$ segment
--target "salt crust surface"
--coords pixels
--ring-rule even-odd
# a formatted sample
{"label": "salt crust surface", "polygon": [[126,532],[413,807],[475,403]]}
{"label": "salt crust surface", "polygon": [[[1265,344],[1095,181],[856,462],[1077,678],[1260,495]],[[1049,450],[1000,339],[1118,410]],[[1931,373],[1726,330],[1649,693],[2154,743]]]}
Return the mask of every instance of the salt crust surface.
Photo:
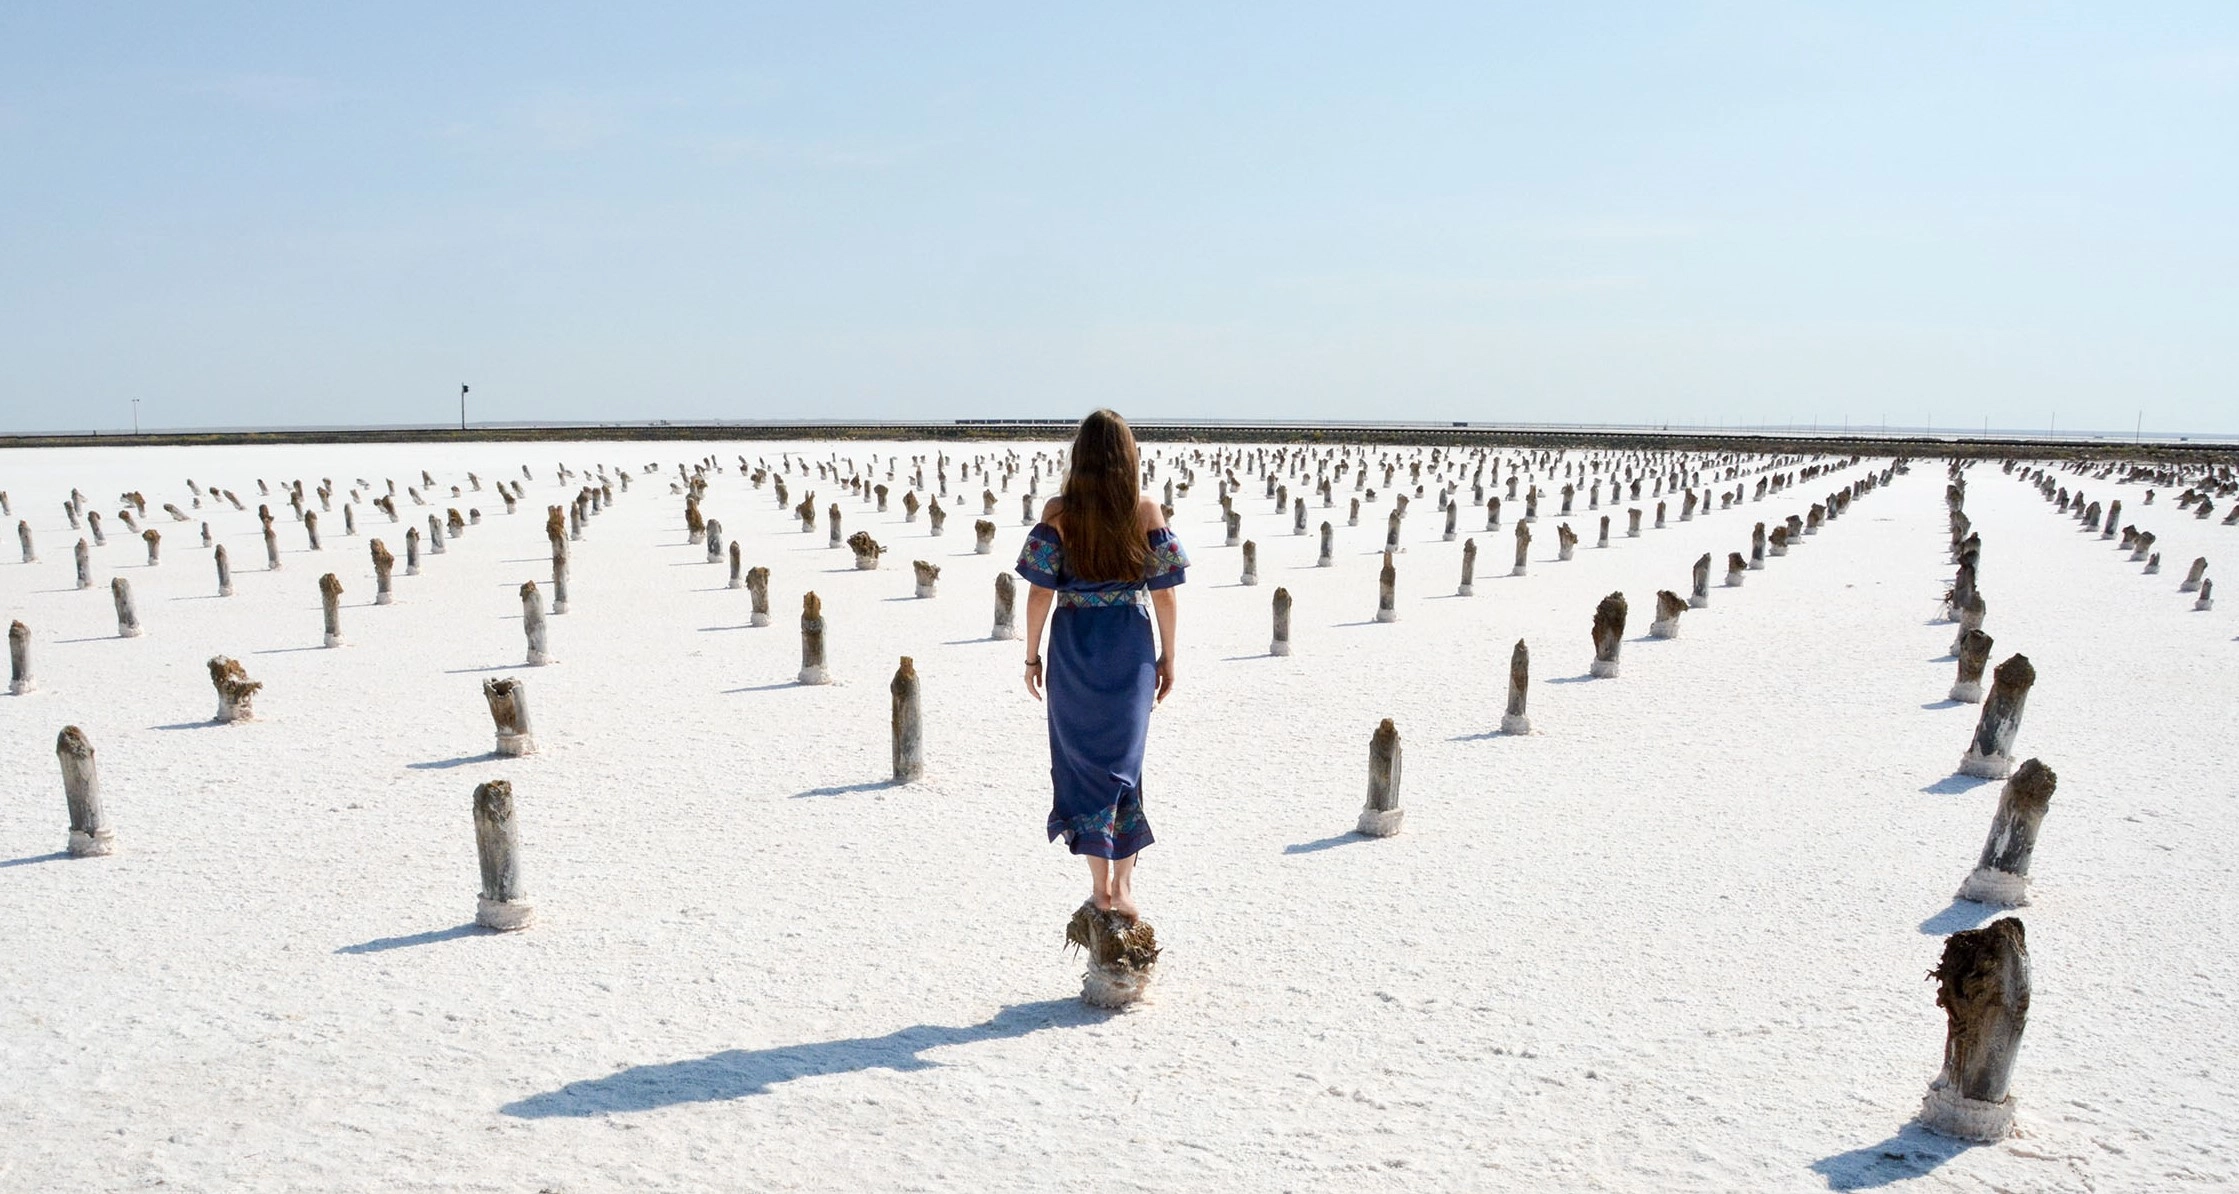
{"label": "salt crust surface", "polygon": [[[1586,681],[1593,604],[1614,588],[1645,606],[1706,551],[1746,550],[1751,523],[1801,512],[1854,472],[1556,561],[1547,517],[1525,578],[1481,573],[1474,598],[1453,597],[1460,556],[1427,498],[1403,531],[1397,623],[1373,624],[1386,496],[1338,534],[1333,569],[1263,500],[1239,497],[1266,579],[1293,592],[1295,655],[1268,656],[1268,589],[1238,587],[1207,474],[1176,517],[1200,568],[1184,592],[1180,689],[1155,718],[1146,792],[1160,841],[1143,859],[1139,895],[1165,946],[1156,1003],[1116,1016],[1080,1003],[1081,960],[1061,947],[1083,869],[1046,841],[1042,711],[1019,686],[1019,645],[987,641],[992,585],[1023,532],[1005,494],[997,552],[975,557],[976,478],[943,539],[796,476],[891,550],[865,573],[734,471],[767,443],[34,450],[0,455],[0,485],[37,532],[44,563],[0,562],[0,611],[34,627],[38,690],[0,705],[0,1103],[0,1188],[49,1190],[1136,1189],[2169,1189],[2239,1180],[2232,992],[2239,989],[2238,838],[2228,736],[2202,722],[2239,696],[2233,629],[1988,465],[1969,485],[1998,657],[2025,650],[2039,669],[2015,757],[2042,756],[2062,777],[2036,856],[2028,922],[2037,997],[2016,1075],[2020,1136],[1968,1149],[1908,1126],[1939,1063],[1943,1020],[1923,979],[1945,934],[1995,914],[1949,897],[1980,851],[1999,787],[1950,775],[1980,709],[1950,702],[1949,627],[1931,623],[1948,576],[1939,463],[1926,460],[1663,641],[1629,641],[1622,678]],[[773,627],[747,629],[747,600],[686,536],[666,477],[644,478],[573,545],[572,613],[550,619],[555,667],[523,670],[517,584],[548,578],[541,507],[564,499],[552,463],[672,466],[711,450],[724,462],[706,507],[772,576]],[[476,930],[471,787],[498,776],[514,781],[536,927],[507,935]],[[362,506],[354,539],[328,514],[317,556],[278,500],[284,570],[262,570],[256,477],[399,480],[400,524]],[[113,517],[118,492],[143,489],[168,542],[159,568],[124,534],[94,551],[96,588],[76,593],[61,500],[75,484]],[[117,854],[69,861],[53,737],[76,722],[97,746]],[[377,609],[366,545],[455,504],[485,518]],[[1373,842],[1352,834],[1371,729],[1389,715],[1406,741],[1408,832]],[[928,779],[887,787],[887,681],[905,653],[924,679]],[[208,550],[159,511],[192,478],[238,490],[251,511],[202,509],[238,564],[235,598],[216,600]],[[2176,558],[2229,557],[2236,532],[2089,480]],[[529,683],[539,753],[497,758],[478,683],[508,673]],[[225,652],[266,683],[253,724],[213,728],[204,659]],[[824,596],[835,685],[797,686],[799,596]],[[517,516],[488,492],[411,506],[404,483],[514,477],[537,471]],[[1534,735],[1495,735],[1515,639],[1532,642]],[[346,650],[321,650],[317,579],[330,568],[344,581]],[[106,576],[130,576],[147,635],[116,638]],[[909,559],[942,564],[941,596],[913,600]]]}

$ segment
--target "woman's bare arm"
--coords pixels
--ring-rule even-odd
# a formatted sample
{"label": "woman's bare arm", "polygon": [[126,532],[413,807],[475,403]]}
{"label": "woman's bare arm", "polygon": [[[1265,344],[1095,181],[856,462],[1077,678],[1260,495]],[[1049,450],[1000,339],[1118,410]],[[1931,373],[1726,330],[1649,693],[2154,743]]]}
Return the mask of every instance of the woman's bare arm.
{"label": "woman's bare arm", "polygon": [[1161,652],[1158,659],[1156,700],[1162,702],[1175,685],[1178,644],[1177,636],[1178,604],[1175,588],[1170,587],[1151,591],[1150,597],[1158,629]]}
{"label": "woman's bare arm", "polygon": [[[1048,614],[1054,597],[1054,591],[1037,585],[1029,585],[1027,605],[1027,659],[1037,661],[1042,658],[1041,646]],[[1041,699],[1042,668],[1031,664],[1026,669],[1025,681],[1027,689],[1037,700]]]}

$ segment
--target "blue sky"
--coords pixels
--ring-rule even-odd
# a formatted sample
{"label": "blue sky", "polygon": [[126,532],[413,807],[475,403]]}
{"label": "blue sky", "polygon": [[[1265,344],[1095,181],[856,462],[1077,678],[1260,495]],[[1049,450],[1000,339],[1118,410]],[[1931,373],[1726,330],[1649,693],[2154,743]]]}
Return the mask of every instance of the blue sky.
{"label": "blue sky", "polygon": [[0,431],[129,426],[136,397],[146,426],[442,422],[471,382],[474,419],[1073,416],[1098,403],[1147,416],[1865,424],[2239,431],[2239,5],[1136,5],[1106,12],[1073,5],[100,4],[27,1],[0,7]]}

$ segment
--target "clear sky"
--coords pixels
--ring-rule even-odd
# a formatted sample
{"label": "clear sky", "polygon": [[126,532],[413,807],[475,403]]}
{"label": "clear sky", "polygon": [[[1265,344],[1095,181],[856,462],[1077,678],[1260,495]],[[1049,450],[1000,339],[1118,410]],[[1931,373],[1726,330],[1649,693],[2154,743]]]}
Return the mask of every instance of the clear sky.
{"label": "clear sky", "polygon": [[145,3],[18,0],[0,7],[0,431],[129,426],[135,397],[147,427],[443,422],[469,382],[475,420],[1075,415],[1097,403],[1145,416],[1863,424],[2239,431],[2239,3],[1441,5],[967,4]]}

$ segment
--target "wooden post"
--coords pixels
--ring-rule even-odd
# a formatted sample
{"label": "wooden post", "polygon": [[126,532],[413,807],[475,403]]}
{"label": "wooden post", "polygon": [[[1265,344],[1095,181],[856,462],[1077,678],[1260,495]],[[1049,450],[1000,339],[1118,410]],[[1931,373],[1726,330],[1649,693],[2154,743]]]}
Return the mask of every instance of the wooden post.
{"label": "wooden post", "polygon": [[535,752],[524,682],[508,677],[484,680],[482,689],[495,726],[495,753],[502,756],[521,756]]}
{"label": "wooden post", "polygon": [[892,701],[892,750],[893,782],[906,783],[922,778],[924,771],[919,679],[910,656],[903,656],[890,686]]}
{"label": "wooden post", "polygon": [[1400,831],[1404,813],[1399,804],[1402,760],[1399,737],[1393,721],[1385,717],[1373,733],[1371,742],[1367,799],[1356,826],[1357,832],[1365,836],[1387,837]]}
{"label": "wooden post", "polygon": [[2195,612],[2206,612],[2212,610],[2213,606],[2212,592],[2213,584],[2212,579],[2204,578],[2201,583],[2198,595],[2192,607]]}
{"label": "wooden post", "polygon": [[1388,547],[1384,552],[1379,577],[1379,599],[1374,621],[1380,623],[1396,622],[1396,569],[1392,552]]}
{"label": "wooden post", "polygon": [[1651,637],[1662,639],[1674,639],[1679,637],[1680,617],[1688,607],[1688,603],[1670,590],[1660,590],[1657,595],[1657,610],[1649,631]]}
{"label": "wooden post", "polygon": [[1712,554],[1705,552],[1693,565],[1691,576],[1691,591],[1687,602],[1691,608],[1707,608],[1708,604],[1709,573],[1712,561]]}
{"label": "wooden post", "polygon": [[1460,581],[1457,591],[1457,596],[1466,597],[1474,595],[1474,571],[1477,554],[1476,542],[1472,539],[1465,540],[1462,556],[1462,568]]}
{"label": "wooden post", "polygon": [[803,685],[820,685],[832,682],[826,666],[825,622],[823,618],[820,599],[814,591],[804,593],[801,621],[801,650],[802,666],[796,681]]}
{"label": "wooden post", "polygon": [[769,593],[768,584],[770,575],[768,567],[756,566],[746,572],[746,581],[750,599],[750,627],[764,627],[770,625]]}
{"label": "wooden post", "polygon": [[339,599],[343,589],[335,573],[326,573],[319,580],[324,620],[324,647],[335,648],[344,645],[339,620]]}
{"label": "wooden post", "polygon": [[1641,521],[1643,511],[1638,507],[1630,507],[1628,511],[1628,522],[1626,534],[1627,538],[1638,538],[1641,534]]}
{"label": "wooden post", "polygon": [[1742,587],[1744,582],[1748,565],[1747,559],[1738,552],[1729,552],[1726,574],[1724,580],[1724,587]]}
{"label": "wooden post", "polygon": [[[86,527],[92,535],[95,546],[106,546],[106,539],[101,524],[100,512],[88,510],[85,515]],[[28,527],[19,521],[19,537],[28,540]],[[24,562],[35,562],[36,558],[35,554],[28,554],[28,541],[26,545],[27,553]]]}
{"label": "wooden post", "polygon": [[1257,570],[1257,555],[1256,542],[1248,540],[1242,544],[1242,570],[1239,583],[1248,586],[1256,586],[1259,582]]}
{"label": "wooden post", "polygon": [[408,527],[405,535],[406,553],[406,576],[417,576],[420,571],[420,534],[417,527]]}
{"label": "wooden post", "polygon": [[915,524],[922,504],[914,489],[904,492],[902,503],[905,514],[905,522]]}
{"label": "wooden post", "polygon": [[1775,526],[1769,532],[1767,554],[1772,557],[1782,557],[1787,554],[1788,532],[1786,526]]}
{"label": "wooden post", "polygon": [[843,513],[838,503],[834,502],[829,504],[827,512],[828,538],[827,548],[838,548],[844,545],[846,541],[843,532]]}
{"label": "wooden post", "polygon": [[1980,929],[1960,931],[1947,938],[1939,967],[1930,975],[1938,984],[1937,1004],[1947,1012],[1947,1033],[1941,1070],[1927,1092],[1919,1118],[1923,1126],[1941,1135],[1981,1142],[1996,1142],[2011,1133],[2015,1101],[2009,1092],[2011,1074],[2027,1019],[2031,994],[2030,969],[2022,921],[2009,916]]}
{"label": "wooden post", "polygon": [[18,527],[18,533],[21,550],[21,561],[26,564],[38,562],[32,534],[27,521],[19,520]]}
{"label": "wooden post", "polygon": [[1387,537],[1384,549],[1388,554],[1400,549],[1399,541],[1404,515],[1403,509],[1395,508],[1387,517]]}
{"label": "wooden post", "polygon": [[526,666],[545,666],[552,662],[547,649],[547,629],[545,613],[540,601],[536,584],[533,580],[522,583],[519,592],[523,613],[524,630],[527,646]]}
{"label": "wooden post", "polygon": [[147,555],[147,566],[152,567],[158,566],[161,535],[155,528],[150,527],[143,531],[141,536],[146,545]]}
{"label": "wooden post", "polygon": [[2007,777],[2012,767],[2011,751],[2028,693],[2035,680],[2035,671],[2026,656],[2015,653],[1994,670],[1992,690],[1986,701],[1972,741],[1960,762],[1959,772],[1980,778],[1997,779]]}
{"label": "wooden post", "polygon": [[1956,898],[2001,907],[2016,907],[2028,904],[2029,868],[2040,826],[2058,781],[2054,772],[2035,758],[2024,761],[2006,782],[1985,844],[1976,867],[1959,888]]}
{"label": "wooden post", "polygon": [[554,535],[549,538],[551,554],[551,574],[553,590],[550,612],[555,615],[563,615],[569,612],[569,584],[571,555],[570,540],[563,536]]}
{"label": "wooden post", "polygon": [[728,589],[736,590],[744,587],[742,568],[742,555],[738,542],[734,540],[728,547],[729,569]]}
{"label": "wooden post", "polygon": [[1525,576],[1527,572],[1527,555],[1531,539],[1529,523],[1520,519],[1515,525],[1514,535],[1515,539],[1515,552],[1511,576]]}
{"label": "wooden post", "polygon": [[1347,526],[1358,526],[1361,501],[1360,497],[1352,497],[1350,502]]}
{"label": "wooden post", "polygon": [[2116,538],[2118,532],[2117,528],[2120,517],[2122,504],[2119,500],[2110,502],[2101,525],[2100,539],[2104,540]]}
{"label": "wooden post", "polygon": [[1578,538],[1567,522],[1557,525],[1558,549],[1558,561],[1572,561]]}
{"label": "wooden post", "polygon": [[1956,681],[1948,693],[1949,700],[1965,703],[1980,703],[1983,699],[1982,679],[1993,644],[1993,638],[1978,627],[1963,630],[1955,650],[1958,661]]}
{"label": "wooden post", "polygon": [[1508,735],[1525,735],[1533,732],[1527,711],[1529,672],[1529,652],[1525,640],[1518,639],[1512,651],[1506,709],[1500,725],[1500,733]]}
{"label": "wooden post", "polygon": [[[1302,497],[1295,500],[1293,506],[1293,530],[1294,536],[1304,536],[1307,532],[1307,507],[1305,499]],[[1449,525],[1449,538],[1451,537],[1451,529]],[[1449,524],[1453,521],[1449,516]]]}
{"label": "wooden post", "polygon": [[121,576],[112,578],[112,594],[118,625],[118,636],[123,637],[139,637],[142,631],[137,618],[128,580]]}
{"label": "wooden post", "polygon": [[1001,641],[1015,640],[1020,637],[1015,618],[1016,581],[1010,572],[996,574],[994,585],[995,591],[994,616],[990,639]]}
{"label": "wooden post", "polygon": [[303,517],[309,550],[314,551],[323,550],[318,529],[318,517],[316,512],[306,512]]}
{"label": "wooden post", "polygon": [[18,619],[11,623],[8,636],[11,667],[9,695],[22,695],[32,691],[35,687],[31,671],[29,654],[30,642],[30,633],[26,625]]}
{"label": "wooden post", "polygon": [[[2161,557],[2160,552],[2154,552],[2149,555],[2146,563],[2141,572],[2146,575],[2154,575],[2159,573]],[[2150,539],[2151,535],[2142,535],[2142,538]]]}
{"label": "wooden post", "polygon": [[879,566],[879,559],[885,549],[866,532],[858,530],[848,538],[847,543],[853,554],[854,565],[857,570],[876,570]]}
{"label": "wooden post", "polygon": [[929,535],[935,537],[943,536],[947,513],[939,501],[937,496],[928,503],[927,511],[929,522]]}
{"label": "wooden post", "polygon": [[1610,516],[1602,515],[1599,521],[1599,530],[1597,542],[1597,548],[1605,548],[1609,547],[1610,529]]}
{"label": "wooden post", "polygon": [[[354,505],[346,504],[343,510],[344,514],[345,530],[346,537],[354,537],[357,533],[354,515]],[[510,513],[510,497],[508,503]]]}
{"label": "wooden post", "polygon": [[81,537],[76,543],[74,550],[74,557],[76,573],[76,587],[81,590],[93,587],[91,575],[90,551],[87,541]]}
{"label": "wooden post", "polygon": [[1487,532],[1499,531],[1500,527],[1500,514],[1501,500],[1497,495],[1486,499],[1487,520],[1485,528]]}
{"label": "wooden post", "polygon": [[1766,525],[1762,522],[1757,522],[1752,532],[1751,549],[1748,565],[1750,570],[1762,570],[1767,551],[1767,534]]}
{"label": "wooden post", "polygon": [[2185,579],[2180,584],[2179,592],[2193,592],[2198,591],[2202,583],[2208,564],[2206,557],[2196,557],[2189,569]]}
{"label": "wooden post", "polygon": [[974,554],[985,555],[991,554],[996,527],[994,523],[985,519],[979,519],[974,524],[975,537]]}
{"label": "wooden post", "polygon": [[1089,957],[1081,997],[1090,1005],[1107,1009],[1126,1006],[1143,999],[1154,977],[1160,950],[1151,924],[1110,911],[1097,909],[1085,901],[1073,914],[1066,930],[1067,945],[1083,949]]}
{"label": "wooden post", "polygon": [[1627,613],[1627,601],[1621,592],[1613,592],[1599,602],[1594,616],[1591,633],[1595,649],[1595,657],[1590,669],[1590,675],[1601,678],[1616,677],[1619,673],[1619,658]]}
{"label": "wooden post", "polygon": [[926,561],[913,561],[913,569],[915,576],[915,597],[920,598],[930,598],[935,596],[937,583],[941,570],[938,566]]}
{"label": "wooden post", "polygon": [[249,679],[239,661],[221,655],[213,657],[206,663],[218,700],[218,706],[213,719],[216,723],[227,724],[254,720],[253,699],[264,684]]}
{"label": "wooden post", "polygon": [[473,793],[473,811],[481,885],[476,917],[477,925],[499,931],[515,931],[530,927],[534,922],[534,907],[528,902],[520,868],[520,845],[511,783],[502,779],[478,784]]}
{"label": "wooden post", "polygon": [[722,535],[722,525],[718,519],[708,519],[704,521],[703,540],[706,550],[705,562],[712,564],[722,561],[724,543]]}
{"label": "wooden post", "polygon": [[114,835],[107,822],[101,801],[95,751],[81,730],[72,724],[64,728],[58,736],[56,747],[70,821],[67,851],[71,857],[105,856],[115,852]]}
{"label": "wooden post", "polygon": [[[1442,541],[1453,541],[1457,536],[1457,525],[1458,503],[1449,503],[1445,509],[1445,523],[1442,535]],[[1303,525],[1301,521],[1300,530],[1303,534]]]}
{"label": "wooden post", "polygon": [[1971,592],[1958,612],[1959,629],[1955,636],[1951,650],[1956,656],[1959,652],[1968,632],[1981,629],[1986,617],[1987,604],[1979,592]]}

